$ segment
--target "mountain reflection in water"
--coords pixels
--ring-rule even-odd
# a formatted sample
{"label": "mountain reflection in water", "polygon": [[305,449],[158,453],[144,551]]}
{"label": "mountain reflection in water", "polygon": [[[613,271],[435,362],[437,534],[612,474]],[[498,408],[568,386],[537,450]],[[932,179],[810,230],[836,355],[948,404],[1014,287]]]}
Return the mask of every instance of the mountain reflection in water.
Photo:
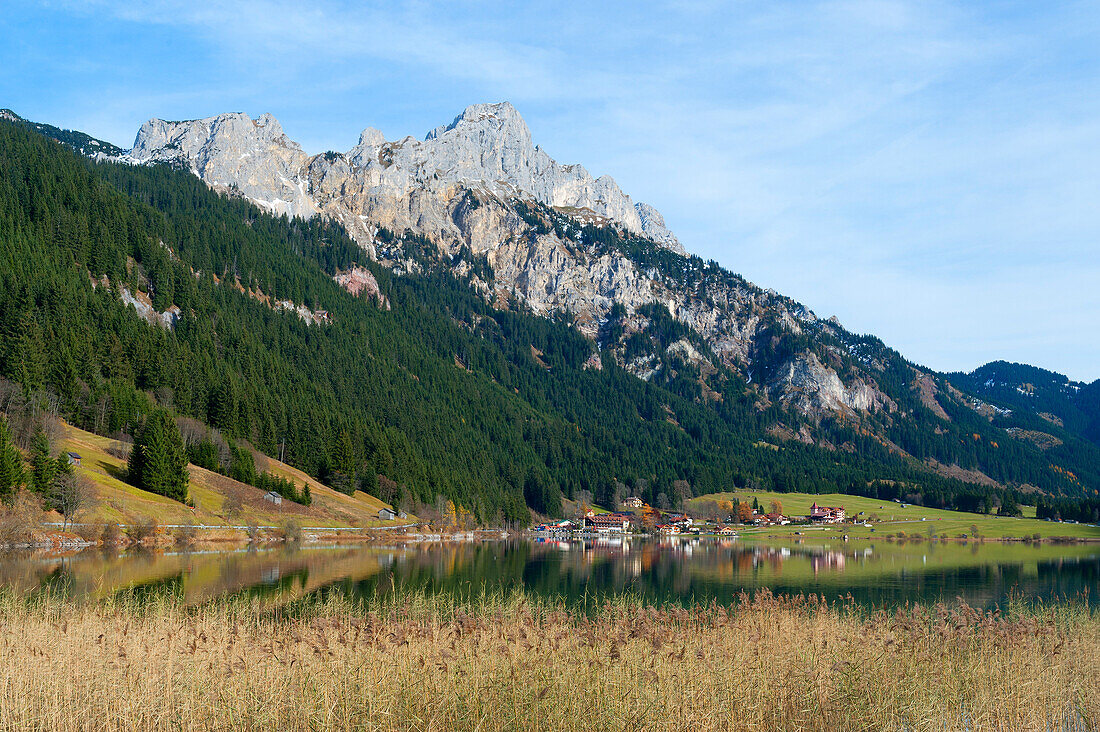
{"label": "mountain reflection in water", "polygon": [[865,605],[890,606],[907,603],[963,600],[978,607],[998,606],[1011,596],[1041,601],[1081,597],[1088,601],[1100,582],[1100,545],[1060,545],[795,541],[774,543],[729,539],[609,537],[592,539],[403,544],[361,547],[310,547],[226,552],[126,553],[87,551],[69,557],[0,554],[0,586],[25,594],[45,592],[80,600],[172,592],[188,603],[199,603],[218,596],[248,594],[293,598],[314,592],[374,596],[406,589],[474,594],[524,588],[530,593],[574,604],[596,604],[613,595],[626,594],[655,602],[732,601],[741,593],[766,587],[779,594],[812,593],[831,599],[850,596]]}

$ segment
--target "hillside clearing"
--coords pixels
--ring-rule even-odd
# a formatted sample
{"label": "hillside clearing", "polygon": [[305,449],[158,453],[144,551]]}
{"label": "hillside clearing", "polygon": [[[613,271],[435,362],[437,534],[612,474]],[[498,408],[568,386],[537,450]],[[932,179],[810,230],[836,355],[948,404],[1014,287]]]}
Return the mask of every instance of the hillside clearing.
{"label": "hillside clearing", "polygon": [[[378,527],[408,522],[383,522],[378,517],[378,510],[387,504],[358,490],[353,497],[340,493],[311,478],[301,471],[267,456],[257,454],[257,464],[260,468],[301,483],[308,483],[312,492],[312,504],[307,507],[284,499],[278,507],[264,500],[262,490],[194,465],[187,466],[190,475],[189,492],[194,504],[193,508],[159,495],[141,490],[124,481],[126,467],[125,460],[110,453],[113,440],[64,424],[55,449],[81,454],[81,464],[75,467],[77,473],[90,479],[95,487],[95,496],[91,506],[76,519],[83,523],[115,523],[132,524],[153,520],[160,524],[190,524],[210,526],[239,526],[251,524],[281,526],[293,521],[301,525],[340,528]],[[239,512],[229,512],[226,505],[231,498],[239,502]]]}

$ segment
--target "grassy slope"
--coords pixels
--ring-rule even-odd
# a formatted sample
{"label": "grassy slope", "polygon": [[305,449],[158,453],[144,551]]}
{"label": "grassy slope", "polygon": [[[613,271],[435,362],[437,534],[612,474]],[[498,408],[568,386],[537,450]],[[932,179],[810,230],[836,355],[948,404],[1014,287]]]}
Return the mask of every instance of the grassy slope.
{"label": "grassy slope", "polygon": [[849,517],[854,518],[857,513],[865,511],[865,517],[877,514],[878,522],[871,528],[849,525],[825,528],[792,526],[743,530],[742,534],[758,533],[779,535],[798,531],[831,534],[846,534],[856,537],[899,533],[927,536],[930,530],[939,536],[954,537],[971,533],[971,526],[977,526],[980,536],[988,538],[1012,538],[1029,537],[1035,534],[1045,537],[1100,538],[1100,528],[1078,524],[1068,524],[1042,521],[1032,518],[1008,518],[938,509],[911,505],[906,508],[895,502],[841,494],[776,493],[763,491],[738,491],[740,492],[711,494],[692,499],[695,504],[708,499],[744,500],[750,502],[756,498],[764,510],[768,510],[771,500],[778,500],[787,515],[808,515],[811,506],[815,501],[820,505],[845,507]]}
{"label": "grassy slope", "polygon": [[[164,497],[138,489],[124,482],[125,462],[106,452],[113,440],[64,424],[63,433],[55,449],[78,452],[83,459],[77,470],[94,482],[97,494],[92,506],[78,519],[83,522],[109,522],[132,523],[151,518],[162,524],[244,525],[253,522],[262,525],[283,525],[292,519],[305,526],[338,527],[395,525],[406,522],[382,522],[377,517],[377,510],[385,504],[371,496],[358,492],[353,496],[347,496],[323,485],[298,470],[266,456],[257,456],[257,467],[302,482],[308,481],[312,492],[313,503],[308,508],[285,500],[279,507],[262,500],[263,491],[190,464],[190,493],[195,505],[194,509]],[[241,499],[242,512],[231,520],[224,515],[223,506],[227,498],[234,495]]]}

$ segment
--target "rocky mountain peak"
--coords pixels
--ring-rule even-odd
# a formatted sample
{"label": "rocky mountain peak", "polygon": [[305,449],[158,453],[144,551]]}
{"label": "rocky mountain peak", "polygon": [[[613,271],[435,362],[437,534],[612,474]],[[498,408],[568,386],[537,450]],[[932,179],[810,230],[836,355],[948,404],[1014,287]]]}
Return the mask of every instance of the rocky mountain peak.
{"label": "rocky mountain peak", "polygon": [[276,213],[308,217],[319,211],[302,184],[296,177],[308,158],[298,144],[286,136],[278,120],[268,112],[254,120],[244,113],[227,113],[208,118],[175,122],[150,118],[139,131],[128,157],[138,163],[169,162],[186,166],[210,185],[236,188],[248,198]]}
{"label": "rocky mountain peak", "polygon": [[[505,201],[513,197],[526,198],[579,216],[589,212],[677,252],[685,251],[653,207],[633,201],[610,176],[593,177],[582,165],[560,165],[532,141],[529,127],[513,105],[506,102],[470,105],[449,124],[435,128],[421,141],[410,137],[388,144],[380,131],[368,126],[360,136],[359,143],[338,161],[329,155],[308,158],[297,143],[287,137],[277,119],[267,112],[254,120],[241,112],[175,123],[153,118],[143,125],[128,156],[134,163],[169,162],[185,165],[211,185],[233,186],[259,204],[275,212],[308,217],[354,192],[358,207],[377,209],[380,202],[412,197],[418,201],[412,209],[400,203],[392,215],[382,216],[377,222],[401,230],[409,228],[435,235],[451,230],[441,197],[453,195],[456,188],[480,188]],[[369,210],[354,211],[357,217],[373,218]]]}
{"label": "rocky mountain peak", "polygon": [[673,251],[683,254],[685,250],[675,235],[666,228],[665,220],[658,210],[646,203],[640,202],[635,204],[635,209],[639,217],[642,229],[647,235],[658,243]]}
{"label": "rocky mountain peak", "polygon": [[376,128],[372,127],[367,127],[361,133],[359,139],[358,146],[363,147],[378,147],[385,143],[385,138],[382,132]]}
{"label": "rocky mountain peak", "polygon": [[494,131],[498,137],[510,137],[524,143],[530,144],[530,131],[520,114],[510,102],[475,104],[469,106],[449,124],[436,127],[425,135],[425,141],[436,139],[449,132],[462,128],[480,131]]}

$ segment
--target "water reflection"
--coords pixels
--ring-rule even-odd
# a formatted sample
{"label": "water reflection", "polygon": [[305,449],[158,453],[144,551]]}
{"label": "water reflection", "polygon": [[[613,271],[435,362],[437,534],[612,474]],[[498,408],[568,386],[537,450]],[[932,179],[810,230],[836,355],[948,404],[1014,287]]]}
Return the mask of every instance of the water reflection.
{"label": "water reflection", "polygon": [[597,603],[611,595],[626,593],[657,601],[731,601],[741,592],[767,587],[778,593],[814,593],[833,598],[850,594],[861,603],[881,605],[961,599],[984,608],[1002,603],[1009,595],[1045,600],[1089,594],[1100,584],[1100,548],[1093,545],[1053,545],[926,543],[910,544],[810,541],[765,543],[734,539],[600,537],[580,540],[546,540],[451,544],[441,542],[362,547],[309,547],[261,551],[153,553],[82,553],[67,557],[30,555],[0,557],[0,585],[25,594],[44,593],[77,599],[97,599],[121,594],[138,597],[171,591],[190,604],[229,594],[295,597],[308,593],[338,591],[367,596],[409,588],[433,592],[498,592],[521,586],[534,594],[559,598],[571,603]]}

